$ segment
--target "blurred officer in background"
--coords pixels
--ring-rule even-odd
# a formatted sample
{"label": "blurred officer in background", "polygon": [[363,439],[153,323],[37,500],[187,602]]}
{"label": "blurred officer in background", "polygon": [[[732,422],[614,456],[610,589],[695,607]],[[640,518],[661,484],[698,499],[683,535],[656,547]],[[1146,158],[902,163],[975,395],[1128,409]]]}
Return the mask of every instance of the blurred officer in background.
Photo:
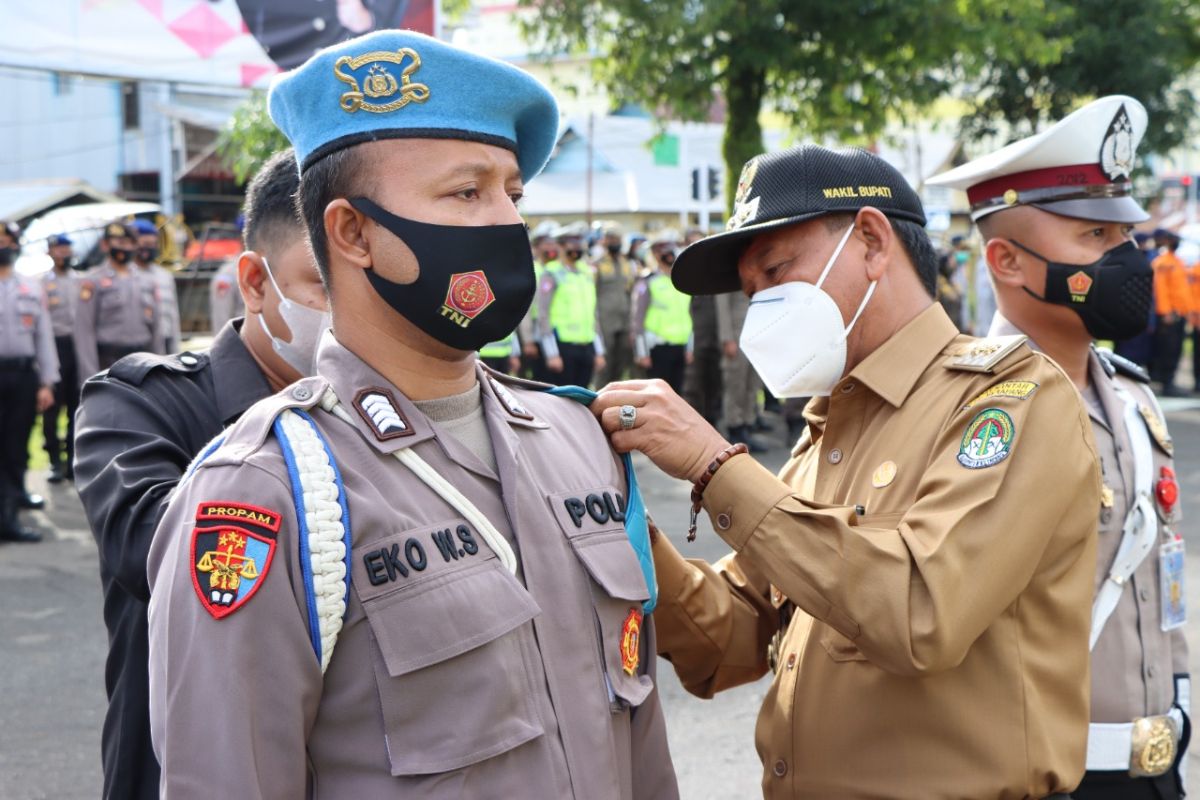
{"label": "blurred officer in background", "polygon": [[919,199],[900,172],[867,151],[804,146],[754,158],[742,172],[729,229],[683,251],[672,272],[673,281],[684,292],[730,292],[740,287],[753,298],[739,341],[777,397],[810,396],[808,426],[778,478],[726,440],[660,382],[624,382],[606,387],[593,405],[618,450],[638,449],[668,474],[693,482],[693,515],[707,508],[714,531],[735,551],[714,565],[683,559],[661,531],[653,545],[659,584],[659,652],[672,662],[686,689],[703,697],[776,671],[755,730],[766,798],[879,798],[925,800],[1065,797],[1082,776],[1087,735],[1088,634],[1101,481],[1087,414],[1074,386],[1049,359],[1032,351],[1021,337],[976,340],[962,335],[933,298],[938,267]]}
{"label": "blurred officer in background", "polygon": [[102,734],[105,800],[146,800],[159,797],[159,768],[152,749],[148,704],[147,561],[152,535],[166,506],[167,497],[203,447],[258,400],[310,373],[316,340],[328,324],[324,293],[293,204],[299,176],[294,156],[289,149],[269,159],[247,186],[243,234],[246,250],[239,258],[239,293],[243,295],[248,317],[231,320],[218,332],[209,351],[168,355],[141,353],[125,357],[85,384],[79,416],[77,487],[99,549],[100,574],[104,592],[104,617],[110,641],[105,677],[109,703]]}
{"label": "blurred officer in background", "polygon": [[587,232],[586,224],[578,222],[560,230],[556,240],[562,249],[559,260],[545,267],[540,280],[537,298],[542,350],[548,372],[548,380],[559,385],[590,386],[594,372],[605,367],[605,345],[597,314],[595,271],[585,260],[584,240]]}
{"label": "blurred officer in background", "polygon": [[504,338],[486,345],[479,351],[480,360],[490,368],[498,372],[516,376],[520,368],[522,349],[517,332],[515,331]]}
{"label": "blurred officer in background", "polygon": [[[79,402],[80,384],[77,372],[74,336],[74,317],[78,294],[78,276],[72,266],[72,241],[65,234],[50,236],[47,241],[48,253],[52,261],[52,268],[42,276],[42,287],[49,311],[59,365],[60,380],[54,386],[54,403],[43,412],[42,422],[44,445],[50,464],[49,482],[56,483],[73,479],[73,465],[75,416]],[[67,433],[64,441],[59,435],[59,419],[65,408],[67,419]]]}
{"label": "blurred officer in background", "polygon": [[1177,254],[1181,239],[1175,232],[1159,228],[1154,235],[1161,252],[1152,262],[1156,311],[1153,360],[1149,377],[1160,384],[1162,394],[1169,397],[1185,394],[1175,386],[1175,378],[1181,356],[1187,321],[1193,309],[1191,294],[1187,280],[1187,267]]}
{"label": "blurred officer in background", "polygon": [[762,384],[757,372],[740,348],[738,338],[744,324],[749,307],[749,298],[741,292],[719,293],[714,299],[717,322],[717,330],[722,350],[722,412],[729,440],[734,443],[745,443],[751,453],[765,452],[768,448],[753,437],[752,432],[758,417],[758,396]]}
{"label": "blurred officer in background", "polygon": [[159,319],[158,290],[154,280],[134,267],[135,237],[133,230],[121,223],[110,223],[105,229],[101,244],[107,259],[79,281],[75,325],[78,378],[83,381],[127,355],[137,352],[164,353],[164,348]]}
{"label": "blurred officer in background", "polygon": [[627,376],[633,360],[630,329],[631,291],[641,267],[622,253],[623,232],[620,226],[613,222],[598,223],[602,235],[601,242],[602,252],[595,261],[597,301],[597,316],[604,339],[604,350],[606,365],[597,376],[598,385],[622,379]]}
{"label": "blurred officer in background", "polygon": [[14,223],[0,223],[0,542],[35,542],[40,540],[40,534],[21,525],[18,514],[20,507],[41,506],[41,497],[30,498],[24,490],[30,435],[38,413],[45,411],[53,402],[52,388],[60,379],[50,315],[38,280],[17,274],[14,265],[20,253],[20,231]]}
{"label": "blurred officer in background", "polygon": [[231,258],[222,263],[211,279],[209,287],[210,321],[212,333],[220,331],[229,320],[242,316],[245,312],[244,302],[238,287],[238,270],[239,258]]}
{"label": "blurred officer in background", "polygon": [[[965,191],[984,241],[999,306],[991,336],[1025,334],[1066,372],[1085,400],[1100,459],[1104,484],[1098,505],[1099,541],[1091,615],[1091,714],[1084,781],[1071,793],[1074,800],[1173,800],[1183,796],[1182,775],[1188,741],[1190,681],[1185,637],[1184,552],[1171,440],[1144,371],[1110,352],[1092,347],[1093,338],[1117,342],[1143,331],[1152,303],[1153,270],[1131,239],[1132,226],[1150,218],[1131,195],[1135,152],[1148,123],[1146,109],[1131,96],[1110,96],[1096,100],[1043,131],[927,181]],[[992,392],[1029,396],[1038,386],[1009,384]],[[1080,163],[1081,153],[1098,154],[1098,162]]]}
{"label": "blurred officer in background", "polygon": [[181,344],[180,314],[174,274],[159,264],[159,232],[152,222],[142,219],[136,219],[132,225],[136,234],[136,248],[134,252],[134,261],[140,271],[152,279],[157,290],[159,334],[163,340],[163,353],[172,353],[177,351]]}
{"label": "blurred officer in background", "polygon": [[[722,367],[723,355],[718,332],[715,296],[709,295],[695,295],[690,298],[689,313],[692,322],[693,340],[693,358],[685,369],[684,396],[692,407],[711,425],[715,426],[719,421],[722,396]],[[697,228],[690,228],[685,233],[683,243],[684,248],[704,238],[704,232]]]}
{"label": "blurred officer in background", "polygon": [[[538,317],[538,302],[536,296],[529,309],[518,328],[518,333],[522,349],[522,374],[539,382],[551,382],[547,373],[541,342],[542,336],[541,328],[542,324]],[[559,227],[555,222],[547,220],[541,223],[534,229],[531,244],[533,251],[535,276],[540,287],[542,275],[549,266],[557,263],[560,257],[560,250],[556,237]]]}
{"label": "blurred officer in background", "polygon": [[663,379],[676,393],[682,393],[685,366],[692,358],[692,329],[689,308],[690,297],[677,290],[671,282],[670,273],[677,254],[678,236],[674,231],[668,230],[658,234],[651,243],[650,252],[656,263],[656,270],[639,280],[634,289],[631,329],[635,342],[636,363],[647,371],[648,377]]}

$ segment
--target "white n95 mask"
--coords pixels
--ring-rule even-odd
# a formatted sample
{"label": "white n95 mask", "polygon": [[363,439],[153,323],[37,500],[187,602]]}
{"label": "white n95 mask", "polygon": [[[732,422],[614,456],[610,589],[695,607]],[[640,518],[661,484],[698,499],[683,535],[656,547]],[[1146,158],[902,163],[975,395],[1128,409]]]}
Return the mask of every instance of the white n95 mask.
{"label": "white n95 mask", "polygon": [[258,315],[259,322],[276,352],[304,378],[315,374],[315,361],[317,344],[323,332],[331,326],[331,314],[327,311],[320,311],[293,301],[283,294],[273,276],[267,259],[262,257],[264,268],[273,288],[280,299],[279,312],[291,334],[291,342],[286,342],[273,335],[266,322],[263,313]]}
{"label": "white n95 mask", "polygon": [[832,297],[821,288],[854,229],[851,224],[828,260],[816,284],[801,282],[788,282],[759,291],[752,296],[740,337],[740,346],[770,392],[778,398],[827,396],[843,375],[846,365],[846,339],[866,307],[876,287],[876,282],[872,281],[850,324],[845,327],[840,309]]}

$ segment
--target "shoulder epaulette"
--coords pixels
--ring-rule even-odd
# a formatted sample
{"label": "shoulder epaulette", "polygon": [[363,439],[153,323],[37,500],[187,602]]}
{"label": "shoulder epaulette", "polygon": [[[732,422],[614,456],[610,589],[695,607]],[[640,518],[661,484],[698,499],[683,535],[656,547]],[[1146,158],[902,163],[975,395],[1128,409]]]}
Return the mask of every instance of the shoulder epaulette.
{"label": "shoulder epaulette", "polygon": [[1150,383],[1150,377],[1144,369],[1135,363],[1115,353],[1107,348],[1093,347],[1105,371],[1110,377],[1118,374],[1144,384]]}
{"label": "shoulder epaulette", "polygon": [[164,355],[149,353],[136,353],[123,357],[109,368],[108,375],[133,385],[141,385],[151,371],[160,368],[179,373],[192,373],[203,369],[208,361],[208,354],[183,353]]}
{"label": "shoulder epaulette", "polygon": [[942,365],[948,369],[986,373],[991,373],[1002,360],[1026,342],[1028,337],[1024,335],[1012,335],[983,338],[962,346],[950,355]]}

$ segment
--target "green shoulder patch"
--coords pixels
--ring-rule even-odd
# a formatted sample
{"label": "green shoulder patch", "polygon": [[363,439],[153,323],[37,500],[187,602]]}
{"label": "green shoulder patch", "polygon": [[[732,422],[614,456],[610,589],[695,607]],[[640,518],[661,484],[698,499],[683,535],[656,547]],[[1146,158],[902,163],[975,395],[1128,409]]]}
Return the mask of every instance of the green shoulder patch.
{"label": "green shoulder patch", "polygon": [[1015,426],[1007,413],[997,408],[986,408],[975,416],[968,424],[960,442],[960,448],[957,459],[960,464],[969,469],[980,469],[994,466],[1009,456],[1015,434]]}

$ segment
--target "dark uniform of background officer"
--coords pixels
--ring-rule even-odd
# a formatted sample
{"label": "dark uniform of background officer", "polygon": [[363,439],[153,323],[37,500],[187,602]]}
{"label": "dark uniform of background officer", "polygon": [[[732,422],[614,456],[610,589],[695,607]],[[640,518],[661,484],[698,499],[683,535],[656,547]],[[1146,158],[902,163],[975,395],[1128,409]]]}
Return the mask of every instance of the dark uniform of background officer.
{"label": "dark uniform of background officer", "polygon": [[14,263],[19,253],[19,230],[12,223],[4,223],[0,228],[0,541],[33,542],[42,538],[36,532],[22,527],[18,519],[18,508],[29,505],[24,486],[28,441],[37,414],[52,403],[52,387],[58,380],[58,367],[47,309],[37,280],[19,275],[15,272]]}
{"label": "dark uniform of background officer", "polygon": [[110,647],[105,676],[109,702],[102,738],[105,798],[158,798],[159,769],[151,747],[148,710],[147,553],[167,497],[202,447],[256,401],[302,376],[276,352],[256,317],[262,315],[275,334],[288,330],[278,315],[279,298],[270,286],[262,265],[266,259],[282,289],[307,305],[324,304],[324,296],[292,203],[299,176],[290,149],[268,162],[247,188],[244,237],[247,252],[240,257],[239,282],[250,325],[237,318],[224,325],[208,352],[163,356],[140,352],[123,359],[85,384],[79,418],[77,486],[98,545]]}

